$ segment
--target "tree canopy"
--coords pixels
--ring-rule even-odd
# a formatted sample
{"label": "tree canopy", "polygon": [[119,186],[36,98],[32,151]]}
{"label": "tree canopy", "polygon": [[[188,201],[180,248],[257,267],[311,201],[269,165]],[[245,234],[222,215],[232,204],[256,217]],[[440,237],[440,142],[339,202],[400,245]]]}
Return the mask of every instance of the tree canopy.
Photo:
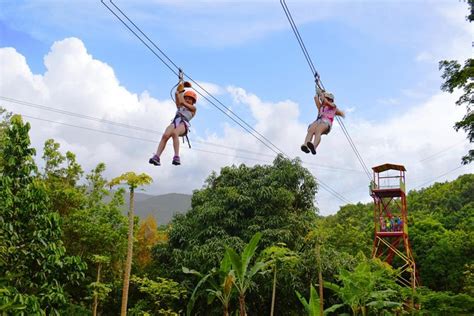
{"label": "tree canopy", "polygon": [[[167,227],[159,227],[151,217],[143,221],[139,229],[133,228],[138,219],[133,216],[132,202],[128,219],[120,210],[125,189],[109,192],[108,184],[127,183],[131,194],[140,184],[150,182],[149,176],[127,173],[110,181],[104,178],[105,164],[100,163],[86,175],[72,152],[62,153],[55,140],[46,140],[43,157],[44,168],[37,167],[29,139],[29,125],[18,116],[7,115],[0,127],[0,268],[4,274],[0,278],[0,312],[15,315],[99,315],[117,315],[120,310],[120,296],[127,297],[126,311],[132,315],[178,315],[187,311],[196,315],[231,315],[239,310],[244,314],[302,315],[319,311],[318,296],[313,289],[319,282],[318,271],[326,287],[322,303],[328,313],[399,313],[408,299],[414,299],[421,315],[439,313],[448,315],[467,314],[474,312],[473,286],[474,282],[474,174],[465,174],[450,182],[440,183],[407,193],[409,237],[422,285],[414,295],[396,283],[395,272],[385,264],[370,259],[374,236],[373,203],[343,205],[336,214],[322,217],[314,206],[317,181],[298,159],[290,160],[278,155],[271,165],[229,166],[210,174],[203,187],[193,193],[191,210],[175,217]],[[124,295],[124,265],[127,251],[134,243],[137,247],[137,257],[129,250],[130,292]]]}
{"label": "tree canopy", "polygon": [[[473,109],[474,99],[474,59],[470,58],[465,61],[463,67],[458,61],[452,60],[444,60],[439,62],[439,69],[443,71],[442,77],[445,81],[441,86],[441,90],[452,93],[457,89],[462,89],[463,93],[456,102],[456,105],[462,105],[466,106],[466,113],[462,119],[454,124],[456,131],[462,129],[467,133],[467,137],[470,143],[474,143],[474,113]],[[470,164],[474,159],[474,150],[470,149],[466,155],[462,157],[462,164]],[[474,19],[474,4],[473,0],[468,0],[469,8],[469,14],[466,18],[468,22],[472,22]]]}

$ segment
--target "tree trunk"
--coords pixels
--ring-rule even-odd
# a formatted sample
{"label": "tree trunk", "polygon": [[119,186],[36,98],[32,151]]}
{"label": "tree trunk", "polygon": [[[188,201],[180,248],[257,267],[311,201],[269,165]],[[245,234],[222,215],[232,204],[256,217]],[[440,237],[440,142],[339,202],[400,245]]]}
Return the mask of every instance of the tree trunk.
{"label": "tree trunk", "polygon": [[[96,293],[94,296],[93,309],[92,314],[93,312],[93,316],[96,316],[97,314],[98,300],[98,296]],[[97,276],[96,283],[99,283],[100,281],[101,264],[99,261],[98,265]]]}
{"label": "tree trunk", "polygon": [[130,205],[128,214],[129,218],[128,237],[128,245],[124,277],[122,296],[121,309],[121,316],[127,316],[127,306],[128,298],[129,282],[131,269],[133,250],[133,237],[134,215],[134,191],[132,187],[130,190]]}
{"label": "tree trunk", "polygon": [[247,314],[246,315],[245,304],[245,296],[241,294],[240,293],[239,298],[240,315],[241,316],[246,316]]}
{"label": "tree trunk", "polygon": [[273,316],[274,314],[275,299],[276,295],[276,283],[277,267],[275,262],[274,272],[273,281],[272,298],[271,307],[271,311],[270,316]]}
{"label": "tree trunk", "polygon": [[319,288],[319,292],[320,300],[319,298],[320,310],[320,315],[322,316],[324,312],[323,289],[322,266],[321,268],[320,244],[318,240],[316,248],[318,264],[318,270]]}
{"label": "tree trunk", "polygon": [[229,311],[228,305],[224,305],[224,311],[223,315],[225,316],[229,316],[229,312],[228,309]]}

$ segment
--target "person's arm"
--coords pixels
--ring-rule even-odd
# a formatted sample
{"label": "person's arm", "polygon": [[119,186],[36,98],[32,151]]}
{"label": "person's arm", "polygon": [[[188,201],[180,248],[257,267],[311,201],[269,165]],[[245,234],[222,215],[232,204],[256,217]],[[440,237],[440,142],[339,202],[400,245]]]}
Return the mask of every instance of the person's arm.
{"label": "person's arm", "polygon": [[337,108],[336,111],[336,113],[334,113],[338,116],[342,116],[341,117],[345,118],[345,113],[341,110]]}
{"label": "person's arm", "polygon": [[175,93],[175,103],[177,107],[180,105],[180,100],[179,102],[180,98],[179,98],[182,94],[183,93],[178,93],[178,90],[176,90]]}
{"label": "person's arm", "polygon": [[194,114],[195,114],[196,110],[196,106],[193,104],[185,101],[183,97],[183,100],[182,105],[184,106]]}
{"label": "person's arm", "polygon": [[175,102],[177,107],[179,107],[181,103],[180,98],[178,98],[184,94],[184,84],[180,81],[176,89],[175,94]]}
{"label": "person's arm", "polygon": [[318,111],[319,112],[322,105],[322,103],[319,97],[319,95],[315,95],[314,98],[315,103],[317,107]]}
{"label": "person's arm", "polygon": [[184,93],[181,93],[177,94],[177,99],[176,97],[177,103],[178,105],[186,107],[189,110],[194,113],[196,112],[196,106],[193,104],[186,101],[185,101],[184,97]]}

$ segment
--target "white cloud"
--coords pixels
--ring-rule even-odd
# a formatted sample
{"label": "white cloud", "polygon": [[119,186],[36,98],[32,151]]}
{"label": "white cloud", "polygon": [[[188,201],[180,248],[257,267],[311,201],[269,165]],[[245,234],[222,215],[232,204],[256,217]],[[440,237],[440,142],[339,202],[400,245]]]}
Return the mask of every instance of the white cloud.
{"label": "white cloud", "polygon": [[355,112],[357,108],[354,106],[353,107],[349,107],[344,110],[346,114],[347,113],[353,113]]}
{"label": "white cloud", "polygon": [[378,99],[377,102],[384,105],[395,105],[399,104],[399,100],[395,98],[386,98],[382,99]]}
{"label": "white cloud", "polygon": [[[173,1],[163,1],[115,1],[116,5],[122,10],[139,26],[149,34],[156,34],[171,35],[176,39],[175,35],[182,36],[186,33],[186,41],[196,46],[209,47],[222,47],[240,45],[245,42],[263,38],[276,31],[288,30],[288,24],[279,3],[271,0],[249,1],[210,1]],[[53,40],[51,35],[68,34],[77,34],[78,30],[89,33],[89,30],[104,30],[104,22],[114,21],[121,24],[99,1],[88,1],[70,0],[65,4],[55,1],[35,1],[25,5],[6,4],[0,16],[9,21],[10,26],[45,42]],[[289,4],[299,26],[315,20],[322,19],[337,12],[330,3],[316,3],[309,1],[303,1]],[[114,38],[120,37],[123,41],[136,40],[126,34],[121,27],[107,29],[107,32],[115,32]],[[103,1],[112,9],[118,11],[107,1]],[[49,12],[48,18],[44,18],[44,12]],[[30,15],[30,19],[18,18]],[[65,34],[58,31],[64,30]]]}
{"label": "white cloud", "polygon": [[[220,95],[224,93],[224,89],[220,86],[216,84],[207,82],[198,82],[198,84],[204,88],[209,94],[216,95]],[[197,88],[196,86],[195,88],[199,90],[198,86]]]}
{"label": "white cloud", "polygon": [[430,52],[422,51],[415,57],[415,60],[418,62],[437,62],[437,59]]}
{"label": "white cloud", "polygon": [[[154,178],[154,184],[146,188],[149,193],[158,194],[173,192],[189,193],[203,185],[205,179],[213,169],[217,171],[223,166],[245,162],[252,165],[262,160],[271,162],[273,152],[262,143],[228,120],[224,121],[222,131],[217,131],[220,127],[209,125],[209,131],[189,135],[197,141],[190,150],[181,144],[182,167],[171,166],[172,146],[169,142],[162,158],[163,165],[159,168],[149,165],[147,160],[156,147],[162,132],[174,114],[174,105],[172,100],[158,100],[145,91],[139,94],[132,93],[121,85],[112,68],[89,54],[80,39],[69,38],[55,43],[45,58],[46,72],[42,74],[33,74],[23,56],[11,48],[0,48],[0,65],[8,65],[0,78],[0,92],[1,96],[57,107],[63,110],[120,122],[153,130],[157,133],[149,133],[116,127],[27,107],[8,102],[1,103],[10,110],[47,119],[144,139],[144,141],[104,134],[31,119],[32,127],[31,137],[34,147],[41,149],[46,139],[53,138],[61,143],[63,150],[72,150],[87,172],[99,162],[105,162],[108,167],[106,175],[110,178],[127,171],[146,172]],[[352,118],[349,111],[344,123],[368,167],[387,162],[403,164],[407,167],[409,188],[454,168],[469,145],[453,147],[439,158],[435,156],[425,161],[421,160],[463,140],[466,135],[453,131],[452,124],[463,116],[463,108],[454,106],[457,95],[439,93],[422,100],[403,114],[384,121],[357,121]],[[329,135],[324,136],[316,156],[304,154],[298,149],[305,135],[307,124],[313,121],[315,117],[300,118],[300,105],[290,100],[269,103],[256,95],[239,87],[230,86],[225,89],[211,83],[203,83],[214,93],[229,94],[240,107],[250,113],[254,128],[290,157],[300,156],[316,177],[353,202],[370,200],[367,191],[368,179],[361,170],[360,165],[337,123]],[[322,214],[334,213],[342,203],[323,189],[316,197]],[[474,171],[468,165],[438,180],[451,179],[460,174]],[[221,144],[222,148],[211,146],[206,143]]]}
{"label": "white cloud", "polygon": [[423,91],[423,88],[418,89],[414,88],[410,89],[402,89],[401,91],[402,95],[410,98],[421,99],[419,98],[424,98],[429,97],[424,93],[419,91]]}

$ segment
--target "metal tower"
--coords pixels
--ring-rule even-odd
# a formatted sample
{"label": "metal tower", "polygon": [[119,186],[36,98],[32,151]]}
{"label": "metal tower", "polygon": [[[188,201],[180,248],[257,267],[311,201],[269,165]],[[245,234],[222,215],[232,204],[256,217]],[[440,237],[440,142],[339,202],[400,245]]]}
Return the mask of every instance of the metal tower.
{"label": "metal tower", "polygon": [[377,257],[393,266],[400,269],[399,279],[401,283],[412,288],[414,291],[418,284],[416,266],[410,246],[408,236],[407,207],[405,189],[405,167],[401,165],[390,164],[386,163],[372,168],[374,177],[370,187],[370,194],[374,200],[374,220],[375,228],[374,243],[372,257]]}

